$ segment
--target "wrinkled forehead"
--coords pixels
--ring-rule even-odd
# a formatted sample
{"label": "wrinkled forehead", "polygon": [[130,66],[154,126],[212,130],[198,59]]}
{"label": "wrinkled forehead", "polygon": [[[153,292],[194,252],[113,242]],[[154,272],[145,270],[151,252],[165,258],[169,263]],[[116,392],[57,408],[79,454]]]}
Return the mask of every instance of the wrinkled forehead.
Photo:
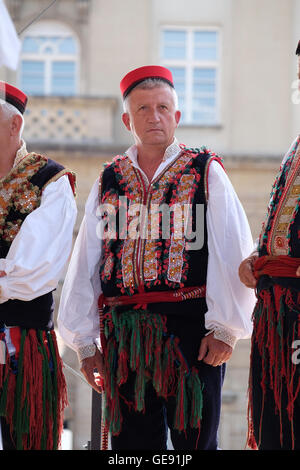
{"label": "wrinkled forehead", "polygon": [[159,103],[166,102],[175,104],[175,96],[174,92],[172,88],[166,84],[162,83],[152,87],[137,87],[128,95],[127,100],[136,103]]}

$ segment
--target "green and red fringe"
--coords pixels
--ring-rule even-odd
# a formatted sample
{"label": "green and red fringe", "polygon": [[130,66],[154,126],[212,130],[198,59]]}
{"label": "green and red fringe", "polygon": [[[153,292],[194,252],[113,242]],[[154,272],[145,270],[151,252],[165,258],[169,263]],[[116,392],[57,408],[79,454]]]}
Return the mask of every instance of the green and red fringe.
{"label": "green and red fringe", "polygon": [[134,403],[126,403],[140,413],[145,410],[145,390],[147,382],[151,381],[158,396],[162,397],[167,400],[171,396],[176,396],[176,410],[174,418],[174,428],[181,432],[186,430],[188,426],[200,430],[203,404],[203,386],[200,381],[196,367],[190,370],[182,353],[179,346],[179,339],[173,336],[168,336],[166,330],[166,317],[150,313],[145,310],[134,310],[118,313],[114,307],[103,316],[103,334],[105,339],[104,352],[105,375],[104,386],[104,414],[103,418],[108,431],[117,436],[120,432],[122,425],[122,418],[120,408],[120,399],[123,399],[120,392],[120,386],[127,382],[129,370],[135,372],[135,396]]}
{"label": "green and red fringe", "polygon": [[[30,329],[20,329],[20,346],[17,358],[6,356],[6,364],[0,364],[0,416],[5,417],[10,429],[17,450],[57,450],[60,444],[63,427],[63,417],[64,409],[67,404],[67,393],[66,384],[62,369],[62,364],[57,345],[55,332]],[[5,340],[4,332],[0,339]]]}
{"label": "green and red fringe", "polygon": [[[292,361],[294,351],[293,342],[300,338],[300,293],[275,284],[271,289],[264,289],[258,295],[258,300],[253,313],[254,328],[252,338],[251,362],[252,360],[253,347],[256,343],[261,360],[262,368],[262,374],[260,381],[262,392],[261,418],[257,442],[254,435],[253,416],[252,383],[252,376],[250,371],[249,383],[248,422],[248,435],[247,444],[252,450],[260,447],[265,398],[267,387],[272,390],[275,404],[275,413],[278,414],[280,427],[280,440],[282,445],[283,439],[282,414],[286,412],[291,428],[292,449],[294,446],[294,403],[299,395],[300,387],[299,365]],[[283,406],[282,393],[285,388],[288,401],[286,408]]]}

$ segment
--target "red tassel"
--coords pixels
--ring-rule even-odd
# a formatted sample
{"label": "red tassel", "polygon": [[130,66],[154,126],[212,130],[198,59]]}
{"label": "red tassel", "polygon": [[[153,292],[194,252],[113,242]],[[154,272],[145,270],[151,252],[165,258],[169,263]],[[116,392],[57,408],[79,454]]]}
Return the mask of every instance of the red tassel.
{"label": "red tassel", "polygon": [[128,376],[128,364],[127,366],[128,360],[128,355],[127,351],[124,349],[120,352],[118,360],[117,380],[118,386],[122,385],[122,384],[126,383]]}
{"label": "red tassel", "polygon": [[64,410],[68,405],[67,386],[64,374],[63,373],[63,363],[59,353],[57,341],[55,331],[52,329],[50,333],[55,354],[55,361],[57,365],[57,409],[55,410],[56,414],[57,429],[58,435],[58,448],[61,443],[61,438],[63,430]]}
{"label": "red tassel", "polygon": [[16,386],[16,375],[12,373],[10,373],[8,379],[8,389],[7,393],[6,414],[6,420],[8,424],[9,422],[11,434],[12,432],[13,434],[13,422],[14,406],[14,402]]}
{"label": "red tassel", "polygon": [[[261,357],[262,370],[261,385],[263,396],[263,402],[261,411],[260,432],[261,432],[263,409],[267,384],[273,392],[275,407],[275,412],[278,413],[281,445],[283,442],[283,414],[286,413],[291,425],[292,448],[294,448],[294,431],[293,427],[294,415],[294,403],[300,392],[300,379],[296,373],[296,365],[292,363],[291,359],[292,355],[292,345],[296,337],[299,337],[299,323],[296,318],[290,330],[292,334],[287,337],[284,330],[285,318],[289,313],[289,310],[295,310],[296,308],[292,292],[285,288],[276,285],[272,288],[274,297],[271,296],[269,291],[262,291],[259,295],[259,300],[254,313],[255,326],[253,340],[257,344],[259,353]],[[251,448],[254,444],[252,417],[252,409],[253,405],[252,401],[251,390],[249,390],[249,411],[250,417],[249,424],[248,443]],[[282,396],[284,386],[287,394],[288,401],[286,409],[282,409]],[[268,369],[265,367],[268,360]],[[260,438],[258,444],[258,448],[260,445]]]}

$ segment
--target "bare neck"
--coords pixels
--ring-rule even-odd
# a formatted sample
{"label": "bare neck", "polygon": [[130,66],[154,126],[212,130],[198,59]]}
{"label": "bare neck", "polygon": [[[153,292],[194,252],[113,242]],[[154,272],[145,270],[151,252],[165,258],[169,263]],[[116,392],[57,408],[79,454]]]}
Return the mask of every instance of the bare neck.
{"label": "bare neck", "polygon": [[166,148],[162,147],[156,148],[158,147],[149,146],[149,148],[144,148],[146,147],[140,148],[138,146],[138,162],[140,167],[146,175],[149,181],[151,181],[156,170],[161,163],[163,159],[165,152]]}

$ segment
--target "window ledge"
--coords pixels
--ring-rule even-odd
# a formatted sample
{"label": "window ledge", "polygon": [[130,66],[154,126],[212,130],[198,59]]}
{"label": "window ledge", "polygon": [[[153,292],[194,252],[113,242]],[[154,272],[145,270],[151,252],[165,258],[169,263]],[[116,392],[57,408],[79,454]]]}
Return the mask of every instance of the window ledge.
{"label": "window ledge", "polygon": [[223,125],[219,123],[220,124],[186,124],[182,123],[184,124],[179,124],[179,130],[180,128],[189,129],[216,129],[220,130],[224,128],[224,126]]}

